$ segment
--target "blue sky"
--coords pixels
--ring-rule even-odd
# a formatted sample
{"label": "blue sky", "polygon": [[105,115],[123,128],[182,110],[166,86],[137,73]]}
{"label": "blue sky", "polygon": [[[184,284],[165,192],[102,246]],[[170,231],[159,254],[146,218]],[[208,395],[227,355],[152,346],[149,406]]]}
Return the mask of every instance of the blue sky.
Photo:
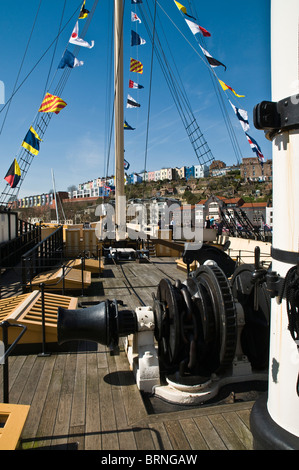
{"label": "blue sky", "polygon": [[[84,61],[84,66],[73,69],[60,96],[68,106],[52,118],[44,136],[39,155],[33,161],[20,190],[19,197],[48,192],[52,187],[51,168],[55,172],[56,190],[65,190],[69,187],[105,175],[108,147],[108,133],[111,123],[111,76],[108,71],[111,64],[111,34],[113,0],[99,0],[84,40],[95,41],[94,49],[80,48],[78,59]],[[215,68],[216,76],[246,98],[236,98],[231,92],[223,93],[229,116],[243,157],[254,156],[243,131],[228,102],[227,97],[237,106],[248,111],[250,126],[249,134],[257,140],[266,159],[271,157],[271,144],[265,138],[263,132],[254,129],[252,117],[253,107],[262,100],[271,100],[270,60],[270,0],[253,0],[249,2],[212,0],[208,2],[200,0],[181,0],[190,12],[190,3],[195,6],[198,24],[211,32],[211,37],[205,38],[205,47],[212,56],[226,65],[227,71],[222,67]],[[124,19],[124,102],[128,93],[142,106],[137,109],[125,109],[125,118],[135,131],[125,131],[125,157],[130,163],[130,171],[140,172],[144,167],[147,129],[148,137],[146,168],[149,172],[163,167],[190,166],[198,162],[159,65],[155,58],[153,68],[149,122],[148,113],[150,83],[151,45],[144,22],[137,25],[137,32],[147,43],[138,47],[130,47],[130,32],[137,24],[131,22],[131,11],[136,11],[140,17],[139,9],[126,0]],[[197,122],[215,159],[223,160],[227,165],[237,164],[237,160],[230,140],[203,54],[173,0],[159,0],[157,7],[157,32],[162,45],[166,37]],[[35,0],[28,2],[14,0],[0,18],[2,37],[1,69],[0,78],[5,87],[5,102],[10,98],[20,68],[39,4],[40,9],[18,80],[18,86],[40,59],[57,35],[64,4],[63,0]],[[0,172],[4,177],[14,157],[18,157],[21,143],[36,115],[42,99],[52,59],[54,64],[50,73],[50,82],[54,76],[51,94],[63,71],[55,73],[77,19],[81,1],[67,0],[62,23],[67,24],[58,41],[45,55],[13,98],[0,135]],[[130,57],[137,58],[144,64],[144,74],[129,73]],[[129,77],[145,86],[142,90],[129,90],[128,85]],[[111,146],[109,173],[114,174],[114,150]],[[154,0],[143,0],[143,8],[153,8]],[[7,106],[0,114],[0,128],[7,110]],[[79,20],[79,37],[86,20]],[[86,7],[91,10],[94,0],[86,0]],[[3,179],[1,193],[6,185]]]}

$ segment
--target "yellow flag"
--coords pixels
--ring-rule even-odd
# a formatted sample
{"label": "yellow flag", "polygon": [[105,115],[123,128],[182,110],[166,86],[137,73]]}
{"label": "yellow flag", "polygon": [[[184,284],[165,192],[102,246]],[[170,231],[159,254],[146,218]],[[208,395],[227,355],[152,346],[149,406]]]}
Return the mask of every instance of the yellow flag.
{"label": "yellow flag", "polygon": [[79,16],[79,19],[83,19],[88,17],[89,11],[90,10],[85,9],[85,4],[86,0],[83,1],[85,2],[83,2]]}
{"label": "yellow flag", "polygon": [[181,4],[175,0],[174,1],[178,9],[187,16],[191,18],[195,19],[194,17],[188,14],[187,13],[186,7]]}
{"label": "yellow flag", "polygon": [[222,80],[218,79],[221,86],[224,91],[226,91],[228,89],[234,93],[237,97],[245,97],[245,95],[240,95],[235,92],[235,90],[223,82]]}
{"label": "yellow flag", "polygon": [[53,112],[57,114],[67,105],[67,103],[57,96],[53,95],[49,93],[46,93],[45,97],[38,111],[41,112]]}

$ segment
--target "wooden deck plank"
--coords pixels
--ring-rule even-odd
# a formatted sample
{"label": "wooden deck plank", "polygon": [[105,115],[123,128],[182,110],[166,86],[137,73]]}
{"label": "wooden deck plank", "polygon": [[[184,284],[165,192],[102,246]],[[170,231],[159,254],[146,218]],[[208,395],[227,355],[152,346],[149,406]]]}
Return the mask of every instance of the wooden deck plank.
{"label": "wooden deck plank", "polygon": [[180,422],[181,426],[184,431],[185,435],[192,450],[208,450],[208,447],[202,435],[195,422],[192,418],[181,419]]}
{"label": "wooden deck plank", "polygon": [[152,431],[146,423],[142,423],[144,424],[141,426],[134,426],[134,436],[136,441],[137,447],[137,449],[142,451],[146,450],[148,451],[155,450],[155,447],[152,435]]}
{"label": "wooden deck plank", "polygon": [[236,433],[233,429],[224,418],[223,414],[216,414],[208,417],[208,418],[223,441],[228,450],[245,450],[245,447],[240,440]]}
{"label": "wooden deck plank", "polygon": [[42,357],[36,357],[36,359],[33,364],[32,369],[29,375],[25,385],[18,401],[23,404],[30,404],[32,400],[32,396],[34,393],[39,382],[39,381],[45,362]]}
{"label": "wooden deck plank", "polygon": [[244,423],[249,430],[250,428],[250,410],[246,409],[247,410],[239,410],[237,413],[237,414]]}
{"label": "wooden deck plank", "polygon": [[97,450],[101,448],[101,435],[99,431],[101,429],[100,412],[100,406],[99,399],[100,401],[99,389],[98,368],[97,353],[90,353],[87,358],[87,367],[86,390],[86,414],[85,439],[84,450]]}
{"label": "wooden deck plank", "polygon": [[151,433],[155,449],[156,450],[172,450],[173,448],[163,422],[159,423],[159,422],[154,424],[150,423],[149,428],[151,429]]}
{"label": "wooden deck plank", "polygon": [[76,372],[76,365],[77,363],[75,354],[67,354],[61,390],[59,397],[57,406],[57,410],[53,433],[54,438],[51,441],[51,446],[56,447],[62,450],[68,448],[68,441],[69,427],[72,404],[73,395],[74,387],[74,379]]}
{"label": "wooden deck plank", "polygon": [[109,379],[111,384],[113,401],[114,405],[116,420],[116,424],[118,431],[118,436],[120,449],[124,450],[128,449],[132,450],[137,448],[134,433],[128,427],[128,420],[124,398],[124,391],[122,388],[123,384],[126,389],[126,383],[128,383],[127,372],[132,379],[133,374],[125,369],[123,371],[121,361],[118,361],[119,356],[111,356],[107,353],[107,359],[109,366],[109,372],[110,370]]}
{"label": "wooden deck plank", "polygon": [[100,408],[101,430],[101,450],[118,450],[119,448],[118,437],[116,423],[115,413],[113,405],[113,400],[111,387],[104,381],[105,376],[109,373],[109,369],[103,368],[99,369],[100,391]]}
{"label": "wooden deck plank", "polygon": [[164,424],[166,429],[173,448],[175,450],[190,450],[191,448],[185,435],[180,423],[180,421],[166,421]]}
{"label": "wooden deck plank", "polygon": [[133,372],[129,370],[129,365],[125,353],[123,353],[115,357],[115,359],[119,373],[122,371],[122,391],[124,404],[126,411],[128,425],[132,424],[137,423],[147,418],[147,412],[140,393],[136,385],[134,377]]}
{"label": "wooden deck plank", "polygon": [[32,396],[31,405],[28,417],[26,421],[22,435],[22,449],[29,449],[33,447],[35,442],[35,438],[37,435],[37,431],[42,413],[45,401],[47,396],[48,390],[49,385],[54,367],[56,359],[54,356],[49,356],[51,357],[44,358],[44,367],[42,372],[40,378],[39,382],[34,394]]}
{"label": "wooden deck plank", "polygon": [[[253,449],[253,440],[252,435],[249,428],[249,417],[250,415],[249,410],[245,410],[238,413],[230,412],[222,414],[223,417],[231,427],[237,435],[239,439],[243,444],[244,448],[249,449]],[[246,421],[248,421],[248,427],[244,422],[240,416],[246,416]]]}
{"label": "wooden deck plank", "polygon": [[39,448],[43,447],[47,448],[50,444],[52,439],[53,439],[53,435],[57,410],[57,404],[59,395],[61,390],[64,370],[66,359],[66,355],[57,355],[55,358],[55,367],[53,370],[50,381],[48,385],[46,397],[39,424],[36,435],[36,441],[34,446]]}
{"label": "wooden deck plank", "polygon": [[19,399],[29,377],[35,361],[37,356],[33,355],[28,355],[22,365],[16,378],[18,385],[17,387],[10,384],[11,389],[9,394],[10,402],[13,403],[19,403]]}
{"label": "wooden deck plank", "polygon": [[[9,370],[9,392],[14,389],[14,384],[19,373],[26,359],[26,356],[12,356],[8,358]],[[0,400],[3,401],[3,375],[1,372],[0,377]]]}
{"label": "wooden deck plank", "polygon": [[87,355],[83,353],[77,353],[77,359],[75,381],[73,395],[71,415],[70,422],[70,427],[77,426],[83,426],[85,423],[85,413],[86,391],[86,376],[87,374],[86,369]]}
{"label": "wooden deck plank", "polygon": [[196,423],[202,434],[202,435],[206,442],[208,446],[209,450],[227,450],[227,448],[216,430],[213,425],[208,416],[203,416],[199,417],[193,418]]}

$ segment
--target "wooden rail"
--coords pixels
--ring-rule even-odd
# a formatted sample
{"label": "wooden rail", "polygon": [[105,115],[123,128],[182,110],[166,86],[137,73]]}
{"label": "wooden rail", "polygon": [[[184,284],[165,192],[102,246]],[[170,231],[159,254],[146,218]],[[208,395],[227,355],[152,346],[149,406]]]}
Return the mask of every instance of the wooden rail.
{"label": "wooden rail", "polygon": [[46,270],[51,266],[55,265],[62,260],[63,252],[63,226],[59,226],[54,232],[34,246],[31,250],[27,251],[22,257],[22,280],[23,292],[25,292],[27,284],[39,273]]}

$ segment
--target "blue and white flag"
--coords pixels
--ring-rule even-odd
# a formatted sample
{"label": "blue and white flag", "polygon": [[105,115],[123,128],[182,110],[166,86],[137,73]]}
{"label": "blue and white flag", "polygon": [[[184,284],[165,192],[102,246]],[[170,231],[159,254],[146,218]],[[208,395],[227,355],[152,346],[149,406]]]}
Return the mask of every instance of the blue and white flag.
{"label": "blue and white flag", "polygon": [[255,152],[260,163],[263,164],[265,160],[265,159],[259,146],[256,141],[245,132],[245,134],[250,145],[253,151],[254,152]]}
{"label": "blue and white flag", "polygon": [[124,158],[124,169],[127,170],[128,170],[130,166],[129,162],[127,162]]}
{"label": "blue and white flag", "polygon": [[146,43],[145,39],[141,38],[135,31],[131,30],[131,46],[135,46],[142,45]]}
{"label": "blue and white flag", "polygon": [[131,0],[131,3],[134,4],[139,4],[143,3],[142,0]]}
{"label": "blue and white flag", "polygon": [[143,85],[137,83],[130,79],[129,82],[129,88],[138,89],[142,89],[144,88]]}
{"label": "blue and white flag", "polygon": [[248,119],[248,115],[247,111],[239,108],[235,107],[231,101],[229,100],[230,103],[236,115],[239,120],[242,127],[245,132],[250,128]]}
{"label": "blue and white flag", "polygon": [[66,66],[70,68],[79,67],[77,66],[81,66],[85,63],[83,61],[79,61],[70,51],[66,50],[58,66],[58,68],[64,69],[65,67]]}

